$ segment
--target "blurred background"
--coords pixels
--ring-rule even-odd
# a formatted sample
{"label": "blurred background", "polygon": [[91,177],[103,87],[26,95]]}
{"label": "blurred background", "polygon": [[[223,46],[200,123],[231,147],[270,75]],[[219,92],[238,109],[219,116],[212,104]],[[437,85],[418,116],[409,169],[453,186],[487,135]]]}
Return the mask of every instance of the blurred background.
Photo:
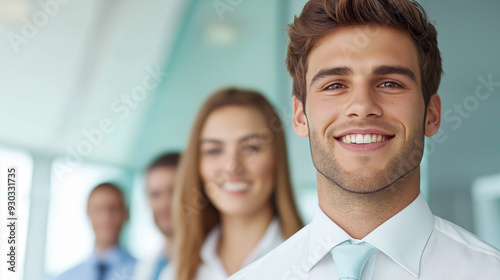
{"label": "blurred background", "polygon": [[[183,150],[194,117],[202,101],[215,90],[228,85],[253,88],[264,93],[275,106],[285,124],[293,185],[301,214],[307,223],[317,202],[315,172],[310,156],[308,140],[298,137],[292,130],[291,81],[285,69],[286,43],[286,27],[301,10],[306,0],[150,0],[146,1],[116,0],[0,0],[0,179],[2,185],[0,195],[0,262],[5,263],[6,241],[6,167],[16,166],[18,170],[18,279],[49,279],[83,260],[93,249],[93,236],[85,211],[88,193],[98,182],[116,181],[125,189],[132,215],[122,237],[122,243],[137,259],[152,254],[162,241],[155,227],[145,200],[143,173],[148,162],[163,151]],[[428,139],[422,167],[422,190],[434,213],[461,226],[500,249],[500,120],[497,113],[500,103],[500,2],[496,0],[420,0],[436,27],[445,71],[439,91],[443,102],[442,126],[438,135]]]}

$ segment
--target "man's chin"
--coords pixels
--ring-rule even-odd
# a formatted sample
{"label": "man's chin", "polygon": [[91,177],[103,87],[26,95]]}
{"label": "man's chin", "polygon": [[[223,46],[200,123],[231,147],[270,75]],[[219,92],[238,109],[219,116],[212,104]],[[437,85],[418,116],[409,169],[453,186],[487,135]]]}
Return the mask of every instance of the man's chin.
{"label": "man's chin", "polygon": [[164,227],[160,229],[160,230],[164,237],[169,237],[173,236],[173,228],[169,227]]}
{"label": "man's chin", "polygon": [[339,178],[332,180],[337,186],[344,190],[348,192],[359,194],[369,194],[379,192],[387,188],[391,184],[386,180],[382,180],[380,176],[370,173],[369,174],[360,172],[348,172],[346,176],[341,176],[344,178]]}
{"label": "man's chin", "polygon": [[[344,190],[351,193],[356,194],[372,194],[380,192],[384,190],[389,186],[387,185],[375,185],[377,186],[369,185],[364,185],[358,184],[354,185],[350,184],[351,185],[346,185],[338,184],[339,187]],[[362,186],[364,187],[359,187]]]}

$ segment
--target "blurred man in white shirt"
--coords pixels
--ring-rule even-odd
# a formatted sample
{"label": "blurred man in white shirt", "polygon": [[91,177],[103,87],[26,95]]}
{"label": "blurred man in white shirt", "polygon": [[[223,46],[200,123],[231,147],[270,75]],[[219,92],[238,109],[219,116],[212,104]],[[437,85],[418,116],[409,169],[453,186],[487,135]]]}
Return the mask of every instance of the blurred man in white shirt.
{"label": "blurred man in white shirt", "polygon": [[146,171],[146,189],[148,201],[152,211],[155,223],[165,239],[165,244],[157,254],[148,259],[142,261],[138,263],[135,273],[135,279],[146,280],[157,280],[161,272],[169,261],[170,250],[173,242],[173,227],[171,211],[172,200],[177,169],[180,157],[180,153],[168,153],[160,156],[153,161],[148,167]]}

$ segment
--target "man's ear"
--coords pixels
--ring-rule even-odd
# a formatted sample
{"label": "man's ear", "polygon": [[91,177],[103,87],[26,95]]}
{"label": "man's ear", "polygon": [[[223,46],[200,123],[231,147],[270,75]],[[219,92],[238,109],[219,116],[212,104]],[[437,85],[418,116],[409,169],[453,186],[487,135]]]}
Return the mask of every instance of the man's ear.
{"label": "man's ear", "polygon": [[304,107],[302,101],[300,101],[295,95],[293,98],[293,125],[294,129],[298,136],[305,137],[309,136],[309,132],[308,127],[307,118],[304,111]]}
{"label": "man's ear", "polygon": [[438,130],[440,126],[441,118],[441,101],[439,96],[436,92],[431,96],[430,101],[427,110],[426,114],[425,125],[425,136],[430,137],[437,133]]}

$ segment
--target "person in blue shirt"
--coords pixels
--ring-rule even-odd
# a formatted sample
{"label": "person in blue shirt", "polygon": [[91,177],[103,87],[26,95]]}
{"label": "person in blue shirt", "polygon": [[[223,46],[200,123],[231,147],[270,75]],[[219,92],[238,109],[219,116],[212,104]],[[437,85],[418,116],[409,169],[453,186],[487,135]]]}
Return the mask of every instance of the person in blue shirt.
{"label": "person in blue shirt", "polygon": [[111,183],[104,183],[95,187],[91,192],[88,199],[87,208],[87,214],[91,222],[95,235],[95,248],[89,257],[82,263],[60,275],[56,280],[127,280],[132,279],[132,275],[136,261],[131,255],[121,248],[118,243],[121,230],[128,217],[128,211],[125,202],[124,196],[119,187]]}

